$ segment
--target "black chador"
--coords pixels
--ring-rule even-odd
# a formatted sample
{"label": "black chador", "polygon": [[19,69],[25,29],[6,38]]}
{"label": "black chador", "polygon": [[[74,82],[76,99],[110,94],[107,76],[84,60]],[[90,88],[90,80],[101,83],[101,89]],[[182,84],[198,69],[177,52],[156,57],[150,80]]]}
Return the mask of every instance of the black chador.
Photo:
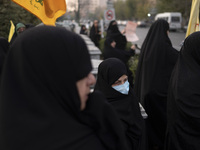
{"label": "black chador", "polygon": [[85,78],[91,72],[92,68],[90,57],[86,44],[81,37],[63,28],[44,26],[36,27],[26,31],[16,39],[11,48],[6,59],[2,75],[2,80],[0,94],[0,149],[3,150],[122,150],[126,149],[125,135],[122,129],[121,123],[112,107],[105,100],[103,94],[97,91],[89,96],[86,107],[82,112],[80,109],[80,99],[76,84],[80,80]]}
{"label": "black chador", "polygon": [[95,86],[95,90],[99,90],[105,94],[107,100],[113,107],[116,111],[123,124],[124,129],[125,131],[128,144],[130,150],[145,150],[145,146],[146,146],[145,142],[144,125],[144,121],[141,115],[138,100],[133,90],[130,85],[128,95],[123,94],[119,92],[112,88],[112,84],[113,84],[123,75],[127,75],[127,71],[126,67],[123,62],[116,58],[110,58],[106,60],[105,60],[99,65],[97,82]]}
{"label": "black chador", "polygon": [[116,43],[116,48],[119,49],[125,50],[126,48],[127,40],[125,36],[120,32],[116,21],[114,20],[115,21],[111,21],[108,27],[107,32],[106,39],[109,38],[115,39],[114,40]]}
{"label": "black chador", "polygon": [[156,149],[162,150],[164,145],[165,133],[167,121],[166,116],[167,94],[169,81],[171,74],[173,68],[176,62],[178,55],[178,51],[173,48],[170,40],[168,36],[169,26],[168,22],[164,20],[158,20],[152,24],[142,46],[136,73],[135,83],[135,87],[134,87],[136,94],[139,98],[141,103],[144,107],[148,115],[148,119],[146,121],[147,132],[150,149]]}
{"label": "black chador", "polygon": [[200,32],[195,32],[186,38],[183,45],[177,62],[172,74],[169,87],[168,99],[167,112],[168,125],[167,126],[167,133],[165,149],[168,150],[200,150],[200,77],[199,79],[200,73]]}

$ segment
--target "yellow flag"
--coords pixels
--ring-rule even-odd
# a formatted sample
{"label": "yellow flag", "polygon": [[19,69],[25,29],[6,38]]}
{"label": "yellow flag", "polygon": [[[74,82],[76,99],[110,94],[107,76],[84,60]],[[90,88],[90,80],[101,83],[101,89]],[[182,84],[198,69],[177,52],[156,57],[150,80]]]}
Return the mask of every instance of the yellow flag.
{"label": "yellow flag", "polygon": [[198,31],[199,31],[199,12],[200,0],[193,0],[192,3],[191,11],[190,13],[190,17],[187,30],[186,35],[186,37],[192,33]]}
{"label": "yellow flag", "polygon": [[66,4],[65,0],[11,0],[14,2],[27,10],[39,18],[44,24],[49,25],[53,25],[55,26],[56,19],[64,14],[65,14],[66,10]]}
{"label": "yellow flag", "polygon": [[10,42],[12,38],[15,31],[15,27],[12,21],[10,21],[11,25],[9,34],[8,38],[8,42]]}

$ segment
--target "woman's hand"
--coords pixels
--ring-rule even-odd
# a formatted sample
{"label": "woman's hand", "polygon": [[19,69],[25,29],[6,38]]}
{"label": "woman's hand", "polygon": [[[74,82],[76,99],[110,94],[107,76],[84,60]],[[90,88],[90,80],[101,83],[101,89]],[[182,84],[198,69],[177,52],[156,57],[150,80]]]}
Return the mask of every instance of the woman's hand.
{"label": "woman's hand", "polygon": [[133,50],[137,49],[136,48],[134,44],[131,46],[132,51]]}

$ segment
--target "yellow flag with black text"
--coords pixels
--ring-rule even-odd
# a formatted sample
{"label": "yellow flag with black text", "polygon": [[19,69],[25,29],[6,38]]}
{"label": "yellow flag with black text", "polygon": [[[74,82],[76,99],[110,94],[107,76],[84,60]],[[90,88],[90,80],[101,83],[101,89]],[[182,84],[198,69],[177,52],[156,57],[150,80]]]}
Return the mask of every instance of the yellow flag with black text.
{"label": "yellow flag with black text", "polygon": [[200,0],[193,0],[192,3],[190,15],[190,17],[187,30],[186,35],[186,37],[190,35],[190,34],[194,32],[199,31],[199,12]]}
{"label": "yellow flag with black text", "polygon": [[14,2],[27,10],[39,18],[44,24],[49,25],[55,25],[56,19],[63,15],[66,11],[66,4],[65,0],[11,0]]}
{"label": "yellow flag with black text", "polygon": [[10,30],[8,38],[8,42],[10,42],[15,32],[15,27],[12,21],[9,22],[11,23]]}

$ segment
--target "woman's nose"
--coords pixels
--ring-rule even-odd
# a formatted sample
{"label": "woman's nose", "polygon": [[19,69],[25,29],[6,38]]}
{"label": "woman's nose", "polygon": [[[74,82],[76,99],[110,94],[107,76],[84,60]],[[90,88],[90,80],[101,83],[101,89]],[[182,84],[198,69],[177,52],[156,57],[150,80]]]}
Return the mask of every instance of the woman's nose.
{"label": "woman's nose", "polygon": [[88,77],[89,81],[90,86],[91,85],[94,85],[96,82],[96,80],[93,74],[91,72]]}

